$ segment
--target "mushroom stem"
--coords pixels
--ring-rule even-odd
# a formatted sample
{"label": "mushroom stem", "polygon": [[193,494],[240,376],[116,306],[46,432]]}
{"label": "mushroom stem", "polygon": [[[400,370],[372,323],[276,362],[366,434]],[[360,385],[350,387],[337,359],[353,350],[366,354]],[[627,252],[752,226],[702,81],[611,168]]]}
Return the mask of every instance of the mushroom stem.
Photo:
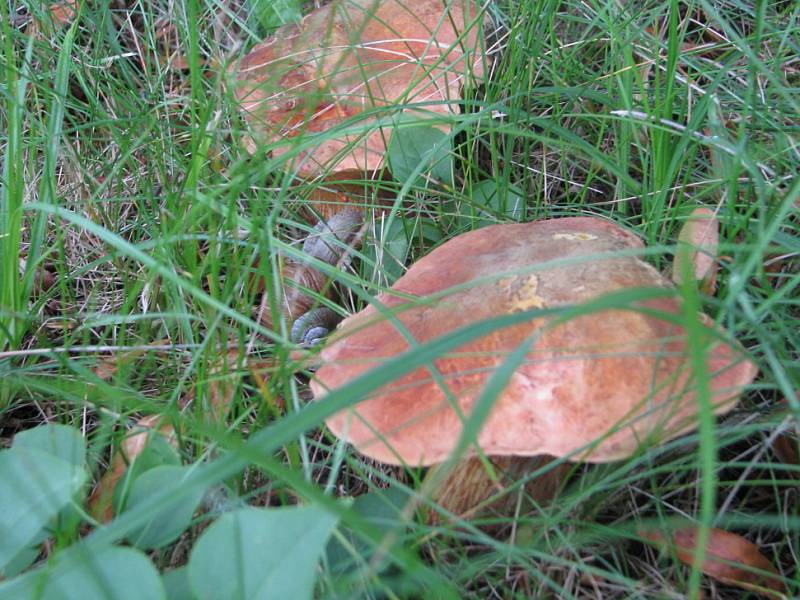
{"label": "mushroom stem", "polygon": [[[432,498],[444,510],[462,518],[471,518],[477,513],[491,510],[501,514],[511,514],[518,501],[518,493],[505,493],[491,502],[492,497],[497,495],[528,474],[544,468],[556,459],[545,454],[531,457],[517,456],[488,457],[495,471],[496,479],[489,473],[481,459],[477,457],[471,457],[460,460],[448,473],[441,474],[444,465],[436,465],[429,470],[425,481],[440,477],[444,479],[435,486]],[[525,510],[547,503],[555,497],[572,466],[567,463],[561,463],[554,466],[545,472],[527,482],[520,491],[524,491],[523,500]],[[431,520],[437,520],[435,515]]]}

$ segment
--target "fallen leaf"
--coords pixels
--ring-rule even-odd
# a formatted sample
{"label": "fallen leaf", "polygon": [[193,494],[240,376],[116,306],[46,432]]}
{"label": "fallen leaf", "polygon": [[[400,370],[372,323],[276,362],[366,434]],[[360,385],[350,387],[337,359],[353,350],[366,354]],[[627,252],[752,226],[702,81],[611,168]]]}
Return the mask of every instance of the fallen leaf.
{"label": "fallen leaf", "polygon": [[782,464],[789,465],[796,465],[800,464],[800,452],[798,452],[798,439],[786,433],[782,433],[776,437],[773,443],[772,448],[775,454]]}
{"label": "fallen leaf", "polygon": [[44,268],[38,268],[34,274],[34,281],[33,285],[35,291],[45,292],[52,288],[56,283],[56,276],[51,271]]}
{"label": "fallen leaf", "polygon": [[242,370],[238,368],[239,354],[238,349],[227,352],[210,370],[207,383],[210,414],[216,423],[222,422],[230,408],[237,389],[242,377]]}
{"label": "fallen leaf", "polygon": [[67,0],[66,2],[55,4],[50,7],[49,12],[53,25],[60,27],[71,23],[77,13],[75,0]]}
{"label": "fallen leaf", "polygon": [[161,54],[160,58],[163,65],[178,70],[184,70],[189,68],[189,62],[185,55],[181,52],[181,46],[177,26],[167,19],[161,19],[155,25],[155,29],[154,36],[160,47]]}
{"label": "fallen leaf", "polygon": [[48,330],[55,331],[72,331],[78,326],[77,322],[66,318],[64,319],[53,318],[43,323],[43,327]]}
{"label": "fallen leaf", "polygon": [[248,360],[246,365],[252,379],[258,388],[270,413],[277,417],[283,414],[285,409],[285,402],[283,397],[274,395],[270,390],[268,382],[273,373],[296,373],[305,370],[315,370],[319,365],[319,356],[307,350],[295,350],[290,352],[285,363],[281,364],[273,358],[258,360]]}
{"label": "fallen leaf", "polygon": [[187,70],[190,68],[190,64],[187,58],[183,54],[179,53],[175,53],[170,56],[169,60],[169,64],[173,69],[182,70]]}
{"label": "fallen leaf", "polygon": [[113,517],[113,495],[115,487],[132,463],[143,451],[151,434],[155,430],[169,441],[175,448],[177,444],[174,428],[170,424],[166,423],[161,415],[148,415],[138,420],[132,429],[135,433],[126,437],[120,444],[119,451],[114,454],[109,468],[103,476],[89,498],[89,512],[98,521],[104,523],[109,522]]}
{"label": "fallen leaf", "polygon": [[98,359],[93,370],[94,374],[100,379],[104,381],[109,381],[116,375],[119,364],[117,354],[109,356],[105,356]]}
{"label": "fallen leaf", "polygon": [[[49,291],[57,282],[56,276],[51,269],[44,265],[41,265],[34,268],[33,274],[32,289],[32,294],[40,294]],[[26,257],[22,256],[20,259],[19,274],[21,278],[25,275],[28,266]]]}
{"label": "fallen leaf", "polygon": [[66,1],[50,5],[45,9],[42,17],[31,22],[26,30],[26,35],[35,36],[50,35],[56,30],[69,25],[74,20],[77,13],[76,0],[66,0]]}
{"label": "fallen leaf", "polygon": [[[760,551],[756,545],[739,535],[713,527],[709,532],[704,562],[699,568],[703,573],[723,583],[756,592],[774,598],[786,597],[787,590],[777,569]],[[669,534],[652,529],[641,528],[638,532],[641,537],[674,553],[677,559],[690,567],[694,562],[694,555],[700,528],[692,526],[676,529]]]}
{"label": "fallen leaf", "polygon": [[285,402],[282,396],[273,394],[268,385],[269,376],[276,368],[276,363],[272,358],[265,361],[255,361],[248,364],[251,377],[259,390],[266,406],[271,416],[279,417],[284,413],[285,407]]}
{"label": "fallen leaf", "polygon": [[677,285],[682,285],[685,273],[691,273],[694,279],[700,286],[701,291],[707,294],[713,294],[716,289],[716,283],[718,266],[717,259],[717,251],[719,240],[719,224],[714,212],[706,208],[699,208],[694,210],[683,225],[679,234],[677,250],[674,258],[672,278]]}
{"label": "fallen leaf", "polygon": [[[777,435],[772,444],[772,449],[775,455],[782,464],[795,466],[800,464],[800,440],[797,439],[800,434],[800,430],[797,426],[787,428],[787,430]],[[779,404],[788,409],[788,403],[786,399],[782,399]],[[788,475],[796,477],[797,473],[795,471],[787,470]],[[796,392],[800,395],[800,389]]]}
{"label": "fallen leaf", "polygon": [[[104,381],[110,381],[116,374],[119,369],[151,351],[145,347],[117,352],[114,352],[108,355],[98,355],[93,371],[96,376]],[[155,347],[169,345],[170,340],[165,338],[151,342],[147,345]],[[152,351],[160,351],[154,348]]]}

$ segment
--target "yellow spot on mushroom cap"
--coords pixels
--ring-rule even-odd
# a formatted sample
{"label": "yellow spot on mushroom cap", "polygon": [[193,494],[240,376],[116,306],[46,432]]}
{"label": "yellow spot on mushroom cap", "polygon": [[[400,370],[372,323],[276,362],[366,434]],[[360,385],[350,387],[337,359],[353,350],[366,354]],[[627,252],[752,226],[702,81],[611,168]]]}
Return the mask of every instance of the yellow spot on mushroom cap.
{"label": "yellow spot on mushroom cap", "polygon": [[539,285],[539,280],[537,276],[533,274],[519,275],[501,280],[500,284],[504,287],[509,300],[508,309],[510,313],[521,312],[537,308],[544,308],[546,304],[544,299],[536,293]]}
{"label": "yellow spot on mushroom cap", "polygon": [[578,232],[574,233],[557,233],[552,236],[554,240],[582,241],[588,241],[597,239],[597,236],[588,233],[582,232]]}

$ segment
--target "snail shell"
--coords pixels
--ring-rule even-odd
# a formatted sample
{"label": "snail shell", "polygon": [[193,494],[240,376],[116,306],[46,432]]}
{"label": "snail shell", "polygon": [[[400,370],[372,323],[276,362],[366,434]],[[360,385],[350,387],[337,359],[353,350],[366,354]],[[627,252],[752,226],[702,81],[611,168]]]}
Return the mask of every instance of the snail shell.
{"label": "snail shell", "polygon": [[[303,253],[331,265],[338,264],[354,240],[362,223],[361,211],[350,208],[346,208],[324,221],[318,222],[310,236],[303,242]],[[293,294],[287,291],[287,305],[292,316],[299,314],[291,328],[291,341],[306,346],[312,346],[320,342],[340,321],[341,317],[328,307],[311,307],[316,303],[312,297],[295,288]],[[309,265],[300,264],[294,269],[292,280],[306,288],[317,292],[321,291],[325,283],[325,278],[318,270]]]}
{"label": "snail shell", "polygon": [[336,265],[341,259],[347,249],[356,236],[363,220],[361,211],[351,208],[346,208],[331,216],[327,221],[319,221],[312,232],[303,244],[303,252],[308,255],[331,265]]}
{"label": "snail shell", "polygon": [[[335,312],[327,308],[319,307],[319,299],[309,292],[320,294],[325,290],[327,297],[331,291],[325,289],[329,282],[328,277],[308,262],[297,262],[283,258],[281,268],[281,276],[284,282],[283,289],[283,299],[284,315],[293,322],[291,330],[291,340],[297,344],[310,345],[317,343],[334,328],[341,319]],[[319,221],[303,244],[303,254],[331,265],[337,265],[342,259],[347,251],[352,249],[357,242],[357,235],[363,220],[362,211],[352,208],[345,208],[324,221]],[[263,309],[260,313],[261,322],[268,327],[273,327],[271,316]]]}
{"label": "snail shell", "polygon": [[342,317],[328,307],[317,307],[308,311],[295,320],[292,326],[290,335],[292,342],[306,346],[312,346],[320,342],[336,326]]}

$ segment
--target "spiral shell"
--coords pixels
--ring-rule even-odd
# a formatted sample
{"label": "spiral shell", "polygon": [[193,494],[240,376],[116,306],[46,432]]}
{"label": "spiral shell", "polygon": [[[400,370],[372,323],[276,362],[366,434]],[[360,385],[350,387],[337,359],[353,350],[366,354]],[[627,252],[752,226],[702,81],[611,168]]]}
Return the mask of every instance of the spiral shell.
{"label": "spiral shell", "polygon": [[291,341],[297,344],[301,344],[307,346],[312,346],[320,342],[336,326],[342,317],[328,307],[316,307],[307,312],[294,321],[291,330]]}
{"label": "spiral shell", "polygon": [[303,242],[303,253],[332,265],[336,265],[344,254],[347,248],[357,234],[363,220],[361,211],[351,208],[346,208],[332,215],[327,221],[320,221],[314,228],[314,232]]}
{"label": "spiral shell", "polygon": [[[293,342],[308,345],[319,342],[341,319],[335,312],[319,307],[319,295],[330,296],[329,279],[309,262],[282,259],[281,268],[283,313],[292,324],[292,338]],[[313,231],[303,243],[303,251],[306,256],[319,260],[331,265],[337,265],[357,241],[357,235],[363,219],[361,211],[353,208],[345,208],[324,221],[318,222]],[[262,324],[269,328],[273,327],[271,315],[262,305],[259,318]]]}

